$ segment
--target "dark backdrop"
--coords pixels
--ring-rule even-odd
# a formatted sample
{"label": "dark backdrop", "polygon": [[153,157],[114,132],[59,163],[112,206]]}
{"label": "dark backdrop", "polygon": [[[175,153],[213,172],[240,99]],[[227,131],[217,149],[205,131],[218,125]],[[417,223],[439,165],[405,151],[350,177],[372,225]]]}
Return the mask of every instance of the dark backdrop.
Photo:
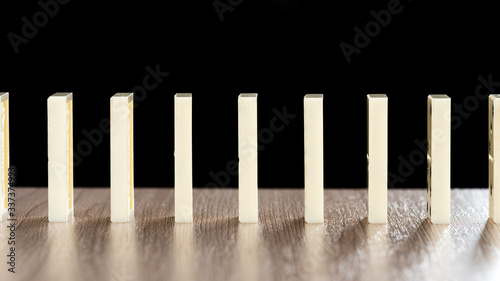
{"label": "dark backdrop", "polygon": [[[74,95],[75,186],[109,186],[109,134],[101,130],[99,123],[109,117],[109,98],[116,92],[136,91],[135,128],[135,186],[173,186],[173,95],[178,92],[193,92],[193,126],[194,186],[212,185],[237,186],[237,176],[227,177],[226,165],[237,158],[237,98],[239,93],[258,92],[259,127],[266,129],[276,112],[297,115],[281,131],[263,135],[259,157],[259,186],[264,187],[303,187],[303,96],[308,93],[324,93],[325,187],[366,187],[366,93],[386,93],[389,98],[389,166],[391,187],[426,187],[426,166],[417,142],[426,139],[426,98],[428,94],[448,94],[454,103],[452,139],[452,187],[487,187],[487,100],[484,95],[496,91],[500,81],[497,9],[492,5],[468,2],[439,3],[435,1],[413,0],[389,1],[239,0],[106,2],[42,0],[38,1],[2,1],[0,5],[0,91],[9,91],[11,96],[11,164],[17,166],[17,183],[22,186],[47,186],[46,98],[55,92],[72,91]],[[162,71],[157,83],[144,93],[140,87],[149,71]],[[364,29],[368,25],[370,35],[359,35],[355,28]],[[347,57],[343,54],[341,45],[353,52]],[[376,17],[383,23],[373,24]]]}

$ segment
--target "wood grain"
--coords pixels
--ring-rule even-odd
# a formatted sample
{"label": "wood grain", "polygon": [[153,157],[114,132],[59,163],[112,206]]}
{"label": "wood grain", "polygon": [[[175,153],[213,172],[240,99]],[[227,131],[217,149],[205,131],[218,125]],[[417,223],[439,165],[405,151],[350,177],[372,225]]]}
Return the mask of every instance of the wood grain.
{"label": "wood grain", "polygon": [[[388,208],[389,216],[387,225],[371,225],[366,222],[366,189],[325,189],[325,224],[305,224],[303,217],[303,189],[259,189],[259,225],[239,224],[237,218],[237,189],[194,189],[194,224],[174,224],[174,189],[136,189],[135,221],[131,223],[109,223],[109,189],[75,189],[75,220],[70,223],[47,223],[47,188],[17,188],[16,274],[8,273],[5,262],[1,263],[0,280],[286,280],[500,280],[500,227],[489,220],[487,189],[452,189],[452,220],[449,226],[430,224],[426,219],[426,189],[401,189],[389,191]],[[0,254],[6,262],[8,230],[4,221],[0,233]]]}

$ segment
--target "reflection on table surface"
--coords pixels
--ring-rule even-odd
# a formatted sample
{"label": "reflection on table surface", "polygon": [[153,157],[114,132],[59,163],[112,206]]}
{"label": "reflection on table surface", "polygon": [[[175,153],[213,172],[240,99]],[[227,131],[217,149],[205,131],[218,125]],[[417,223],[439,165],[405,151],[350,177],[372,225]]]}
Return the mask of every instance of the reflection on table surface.
{"label": "reflection on table surface", "polygon": [[[486,189],[452,189],[452,220],[450,225],[433,225],[425,219],[426,189],[389,190],[388,225],[368,224],[366,220],[366,190],[342,189],[325,189],[325,224],[305,224],[303,217],[303,190],[259,189],[260,224],[239,224],[237,217],[237,189],[194,189],[194,224],[174,224],[174,189],[136,189],[135,221],[128,223],[109,223],[109,189],[75,189],[75,220],[69,223],[47,223],[47,189],[18,188],[16,196],[18,200],[16,243],[16,274],[8,273],[5,264],[0,272],[1,280],[287,280],[500,280],[500,227],[488,219],[488,198]],[[7,253],[7,222],[2,222],[0,253]]]}

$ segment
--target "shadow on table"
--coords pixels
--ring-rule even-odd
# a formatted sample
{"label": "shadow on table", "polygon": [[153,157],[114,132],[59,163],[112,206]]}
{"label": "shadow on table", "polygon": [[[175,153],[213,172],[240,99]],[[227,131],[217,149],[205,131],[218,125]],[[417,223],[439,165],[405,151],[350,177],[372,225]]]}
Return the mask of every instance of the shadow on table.
{"label": "shadow on table", "polygon": [[474,257],[476,259],[480,259],[484,261],[493,261],[499,258],[500,254],[500,225],[496,224],[489,218],[486,222],[484,226],[483,230],[477,243]]}
{"label": "shadow on table", "polygon": [[392,278],[415,279],[421,278],[425,279],[432,275],[432,280],[445,280],[451,268],[451,246],[450,225],[432,224],[427,218],[422,220],[417,228],[405,230],[409,232],[409,237],[402,239],[397,239],[393,237],[393,242],[391,246],[396,249],[391,259],[391,267],[396,270],[391,270],[392,274]]}

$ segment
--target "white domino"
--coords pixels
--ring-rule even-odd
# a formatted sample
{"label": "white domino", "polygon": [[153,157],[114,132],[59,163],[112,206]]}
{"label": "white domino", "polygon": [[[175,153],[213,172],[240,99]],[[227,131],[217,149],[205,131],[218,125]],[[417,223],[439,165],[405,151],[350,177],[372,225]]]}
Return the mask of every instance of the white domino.
{"label": "white domino", "polygon": [[489,98],[489,217],[496,223],[500,223],[500,163],[496,163],[495,159],[500,158],[500,114],[494,114],[497,109],[500,113],[500,95],[490,95]]}
{"label": "white domino", "polygon": [[428,98],[428,116],[427,123],[428,141],[428,148],[427,161],[428,165],[427,178],[427,215],[431,222],[435,224],[450,224],[450,177],[451,123],[451,99],[446,95],[430,95]]}
{"label": "white domino", "polygon": [[174,151],[175,159],[175,222],[179,222],[188,223],[193,221],[193,199],[192,176],[192,94],[177,94],[174,96],[175,118],[175,153]]}
{"label": "white domino", "polygon": [[48,98],[47,104],[48,110],[48,218],[50,222],[67,222],[73,218],[74,203],[73,192],[73,104],[72,106],[73,97],[72,93],[56,93]]}
{"label": "white domino", "polygon": [[111,123],[110,128],[111,134],[110,138],[111,142],[111,187],[111,222],[128,222],[132,220],[134,216],[134,158],[133,135],[133,110],[134,106],[133,99],[133,93],[117,93],[110,99]]}
{"label": "white domino", "polygon": [[8,190],[9,182],[8,184],[9,164],[9,108],[9,93],[3,92],[0,95],[0,160],[0,221],[7,219],[8,201]]}
{"label": "white domino", "polygon": [[368,151],[367,155],[368,169],[368,188],[367,204],[368,222],[373,223],[382,224],[387,223],[387,191],[388,139],[388,97],[384,94],[371,94],[367,95],[368,117]]}
{"label": "white domino", "polygon": [[242,223],[258,223],[258,174],[257,170],[258,166],[257,117],[257,94],[240,94],[238,101],[238,144],[239,166],[239,221]]}
{"label": "white domino", "polygon": [[304,97],[304,144],[305,178],[305,222],[310,223],[324,223],[324,194],[323,171],[323,94],[309,94]]}

